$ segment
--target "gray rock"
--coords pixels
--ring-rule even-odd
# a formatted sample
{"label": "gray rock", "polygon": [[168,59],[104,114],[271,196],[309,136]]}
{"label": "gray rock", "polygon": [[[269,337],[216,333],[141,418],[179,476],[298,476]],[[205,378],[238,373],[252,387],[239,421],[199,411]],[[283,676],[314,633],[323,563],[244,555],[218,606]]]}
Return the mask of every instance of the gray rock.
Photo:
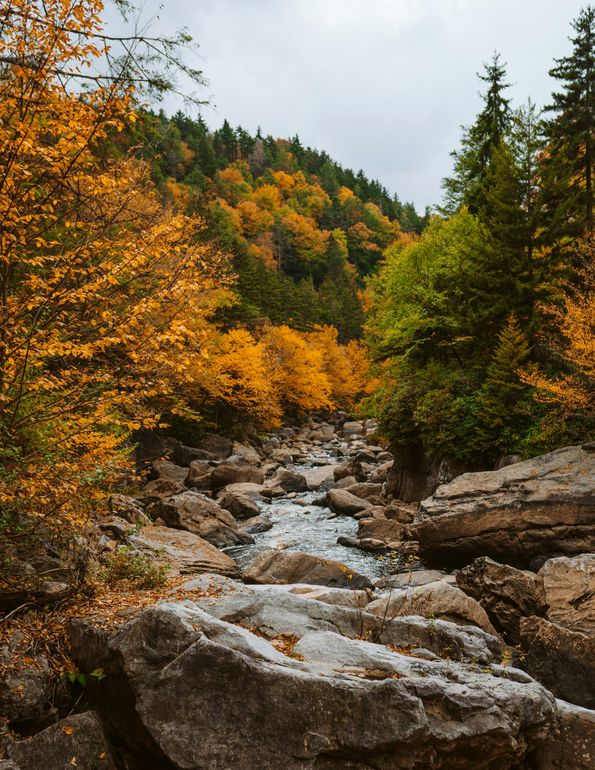
{"label": "gray rock", "polygon": [[216,546],[222,547],[253,542],[253,538],[240,530],[235,519],[227,510],[223,510],[216,502],[194,490],[188,490],[183,493],[152,504],[146,511],[155,518],[159,517],[170,526],[186,530],[203,538]]}
{"label": "gray rock", "polygon": [[452,582],[454,578],[446,573],[436,570],[411,570],[396,574],[392,574],[379,579],[376,583],[376,587],[381,590],[394,589],[405,589],[410,587],[427,585],[427,584],[442,580],[448,580]]}
{"label": "gray rock", "polygon": [[[246,617],[222,622],[211,606],[203,609],[195,604],[169,603],[145,610],[125,626],[109,641],[102,636],[105,654],[117,662],[119,675],[133,694],[138,726],[135,737],[149,751],[158,752],[176,767],[245,770],[302,770],[354,768],[365,767],[441,770],[449,768],[512,769],[544,737],[555,713],[553,699],[546,691],[521,672],[492,665],[486,673],[478,667],[411,657],[375,644],[341,638],[338,634],[302,634],[302,641],[281,640],[283,653],[268,641],[244,628]],[[312,605],[320,611],[358,614],[358,610],[334,607],[268,588],[266,598]],[[78,635],[73,653],[84,661],[86,650],[99,642],[87,620],[86,633]],[[114,710],[114,723],[125,739],[132,740],[130,724]],[[233,600],[250,599],[250,593],[239,592]],[[300,654],[317,660],[298,660]]]}
{"label": "gray rock", "polygon": [[393,591],[389,596],[384,596],[369,604],[367,610],[382,617],[394,618],[399,616],[418,615],[428,618],[437,618],[459,624],[471,624],[483,629],[486,633],[498,636],[485,611],[475,600],[468,596],[457,587],[441,580],[431,583]]}
{"label": "gray rock", "polygon": [[520,640],[520,619],[532,615],[541,616],[545,614],[545,596],[542,579],[533,573],[519,570],[508,565],[502,565],[486,557],[481,557],[457,572],[456,582],[462,590],[480,603],[497,629],[502,632],[510,643],[518,644]]}
{"label": "gray rock", "polygon": [[587,553],[572,558],[562,557],[548,560],[540,570],[539,575],[543,580],[548,619],[567,628],[595,636],[595,553]]}
{"label": "gray rock", "polygon": [[421,555],[427,562],[457,566],[483,555],[521,567],[526,566],[537,556],[568,555],[590,551],[595,538],[595,454],[576,446],[565,448],[491,472],[464,474],[437,489],[433,496],[423,501],[412,528],[412,538],[419,540]]}
{"label": "gray rock", "polygon": [[347,567],[342,563],[303,552],[280,551],[271,549],[260,554],[245,570],[244,578],[246,582],[263,584],[272,583],[302,583],[358,589],[374,587],[370,580]]}
{"label": "gray rock", "polygon": [[217,573],[233,577],[241,577],[241,572],[235,561],[205,540],[190,532],[164,527],[152,526],[144,528],[129,538],[130,543],[141,550],[163,560],[172,567],[172,571],[180,574],[211,573]]}
{"label": "gray rock", "polygon": [[75,767],[85,770],[117,770],[115,760],[103,727],[97,715],[91,711],[68,717],[26,740],[10,743],[7,748],[8,757],[22,770],[65,770]]}
{"label": "gray rock", "polygon": [[486,664],[501,660],[504,648],[500,640],[473,626],[460,627],[450,622],[413,617],[382,618],[365,610],[341,606],[332,606],[286,590],[280,591],[281,586],[262,586],[213,598],[196,599],[197,604],[220,619],[254,628],[269,638],[280,636],[300,637],[311,631],[332,631],[351,638],[366,638],[385,644],[403,647],[421,647],[443,656],[446,649],[450,658],[456,660],[475,660],[479,663]]}
{"label": "gray rock", "polygon": [[595,712],[560,700],[556,700],[556,722],[545,741],[539,744],[532,758],[533,762],[532,767],[542,770],[591,770],[595,765]]}
{"label": "gray rock", "polygon": [[364,424],[360,421],[353,421],[351,422],[345,422],[342,427],[342,432],[346,435],[355,435],[364,434]]}
{"label": "gray rock", "polygon": [[361,511],[372,507],[372,504],[368,501],[351,494],[346,490],[342,489],[330,489],[326,495],[326,501],[329,508],[334,512],[340,515],[353,515]]}
{"label": "gray rock", "polygon": [[521,644],[524,660],[523,666],[528,673],[539,681],[558,697],[589,709],[595,707],[595,637],[572,631],[539,617],[531,617],[520,620]]}

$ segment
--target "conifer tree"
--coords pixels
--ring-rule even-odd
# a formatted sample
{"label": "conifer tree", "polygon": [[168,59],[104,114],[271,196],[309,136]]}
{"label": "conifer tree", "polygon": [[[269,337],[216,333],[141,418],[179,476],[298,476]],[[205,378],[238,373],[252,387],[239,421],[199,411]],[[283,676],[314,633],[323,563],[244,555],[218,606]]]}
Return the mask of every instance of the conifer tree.
{"label": "conifer tree", "polygon": [[505,451],[514,446],[527,422],[528,414],[526,399],[528,388],[521,378],[520,371],[527,360],[530,352],[528,342],[515,316],[511,314],[499,336],[498,345],[488,368],[486,381],[479,392],[476,416],[476,431],[475,448],[488,454],[498,451]]}
{"label": "conifer tree", "polygon": [[453,176],[443,180],[443,188],[445,193],[444,208],[448,213],[454,213],[463,205],[467,205],[472,213],[476,213],[483,203],[486,178],[492,159],[493,154],[508,130],[511,120],[510,100],[505,98],[504,91],[510,86],[505,82],[506,74],[505,65],[501,63],[499,54],[495,53],[490,64],[484,64],[485,72],[477,76],[489,86],[486,93],[482,95],[484,106],[471,127],[464,128],[461,150],[452,153],[455,163]]}
{"label": "conifer tree", "polygon": [[572,24],[575,34],[571,39],[573,51],[567,56],[556,60],[556,65],[549,74],[559,81],[561,90],[552,94],[552,104],[546,108],[554,115],[547,125],[549,145],[543,171],[546,197],[552,238],[591,236],[593,232],[593,156],[595,140],[595,8],[589,4]]}

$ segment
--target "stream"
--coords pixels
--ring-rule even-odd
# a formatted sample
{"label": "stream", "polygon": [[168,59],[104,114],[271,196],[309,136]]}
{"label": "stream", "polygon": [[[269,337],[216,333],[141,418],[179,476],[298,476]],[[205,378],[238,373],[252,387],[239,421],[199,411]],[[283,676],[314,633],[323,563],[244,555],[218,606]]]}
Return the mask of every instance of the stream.
{"label": "stream", "polygon": [[[270,530],[254,535],[254,544],[224,549],[244,568],[258,555],[268,549],[279,549],[291,551],[300,551],[341,562],[351,569],[365,575],[373,581],[399,570],[401,560],[395,555],[376,554],[337,544],[339,536],[355,537],[358,529],[358,521],[351,516],[336,515],[327,507],[312,502],[323,497],[330,485],[323,485],[320,490],[293,493],[290,497],[278,497],[269,502],[258,501],[261,515],[268,517],[274,525]],[[305,461],[287,464],[286,469],[301,474],[326,465],[334,466],[344,458],[337,456],[337,449],[350,450],[348,442],[333,439],[323,446],[312,446]]]}

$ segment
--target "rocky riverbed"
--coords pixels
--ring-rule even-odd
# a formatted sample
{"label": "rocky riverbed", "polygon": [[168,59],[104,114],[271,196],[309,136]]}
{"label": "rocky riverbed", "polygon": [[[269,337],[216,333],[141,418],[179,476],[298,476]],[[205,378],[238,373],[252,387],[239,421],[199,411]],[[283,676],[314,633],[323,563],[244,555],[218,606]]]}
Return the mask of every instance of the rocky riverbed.
{"label": "rocky riverbed", "polygon": [[[153,601],[106,623],[101,613],[70,614],[67,629],[72,655],[80,673],[98,671],[77,702],[61,710],[51,703],[51,669],[41,652],[0,684],[0,708],[7,725],[0,770],[50,770],[68,767],[203,770],[307,770],[437,768],[480,770],[588,770],[595,765],[595,547],[595,454],[592,447],[572,447],[490,473],[466,474],[444,485],[419,506],[390,498],[388,480],[393,458],[374,438],[374,426],[335,415],[242,444],[210,435],[191,448],[171,439],[141,447],[139,458],[151,471],[145,487],[133,496],[114,495],[95,535],[98,558],[124,547],[163,563],[176,582]],[[0,650],[4,661],[19,654],[19,638]],[[17,730],[34,736],[18,741]]]}

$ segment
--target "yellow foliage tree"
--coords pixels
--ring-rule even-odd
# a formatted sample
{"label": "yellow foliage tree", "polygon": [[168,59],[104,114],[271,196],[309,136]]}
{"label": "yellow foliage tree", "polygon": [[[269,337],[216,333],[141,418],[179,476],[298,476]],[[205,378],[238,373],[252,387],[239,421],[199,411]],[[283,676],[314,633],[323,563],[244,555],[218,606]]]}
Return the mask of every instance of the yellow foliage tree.
{"label": "yellow foliage tree", "polygon": [[0,518],[5,522],[19,516],[20,526],[29,516],[51,526],[53,512],[60,512],[59,528],[80,520],[94,504],[100,487],[119,474],[125,464],[122,450],[132,428],[156,424],[164,408],[175,410],[183,401],[183,386],[194,378],[201,349],[213,331],[208,318],[229,295],[222,257],[195,240],[202,222],[163,205],[153,190],[146,165],[130,158],[111,160],[101,151],[104,141],[135,119],[131,92],[122,79],[98,79],[92,88],[70,90],[69,70],[82,71],[103,53],[97,46],[102,6],[98,0],[30,2],[15,0],[3,16],[0,43],[0,348]]}
{"label": "yellow foliage tree", "polygon": [[551,405],[557,405],[558,410],[565,416],[575,415],[579,412],[595,416],[595,245],[591,241],[580,246],[580,255],[582,262],[588,266],[581,276],[580,288],[570,288],[562,300],[561,306],[550,308],[555,323],[562,341],[551,343],[558,351],[568,371],[562,376],[553,378],[537,371],[528,372],[524,377],[525,381],[537,388],[539,396]]}
{"label": "yellow foliage tree", "polygon": [[321,352],[315,348],[298,332],[284,325],[282,326],[270,326],[265,329],[262,338],[268,354],[270,378],[282,407],[296,408],[305,411],[310,410],[331,408],[333,404],[331,398],[331,385],[323,369],[323,357]]}

